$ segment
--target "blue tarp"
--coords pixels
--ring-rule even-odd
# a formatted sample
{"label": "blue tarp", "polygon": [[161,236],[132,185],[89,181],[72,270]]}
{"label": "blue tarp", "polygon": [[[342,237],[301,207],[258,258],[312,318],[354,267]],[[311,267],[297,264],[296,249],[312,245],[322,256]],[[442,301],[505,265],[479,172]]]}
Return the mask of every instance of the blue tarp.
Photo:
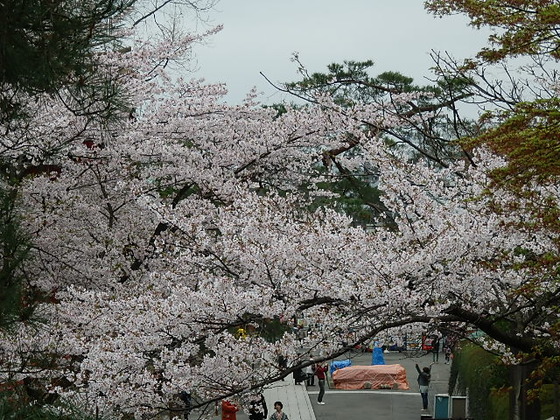
{"label": "blue tarp", "polygon": [[386,364],[384,359],[383,350],[381,347],[376,347],[373,349],[372,358],[372,365],[384,365]]}
{"label": "blue tarp", "polygon": [[330,370],[331,375],[335,370],[344,368],[352,365],[352,363],[350,359],[345,359],[347,360],[334,361],[331,363]]}

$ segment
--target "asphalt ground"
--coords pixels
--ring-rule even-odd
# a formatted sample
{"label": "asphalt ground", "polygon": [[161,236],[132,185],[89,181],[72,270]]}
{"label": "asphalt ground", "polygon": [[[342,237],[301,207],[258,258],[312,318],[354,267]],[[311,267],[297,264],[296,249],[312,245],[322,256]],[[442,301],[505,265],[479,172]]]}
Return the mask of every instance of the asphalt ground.
{"label": "asphalt ground", "polygon": [[[433,354],[427,354],[411,356],[405,353],[392,352],[384,354],[385,364],[400,364],[406,369],[408,382],[410,386],[410,390],[338,390],[331,388],[327,388],[324,398],[325,405],[317,405],[318,386],[308,387],[294,384],[290,377],[284,383],[280,382],[272,385],[283,392],[284,411],[288,414],[290,420],[305,420],[314,418],[318,420],[404,420],[425,419],[432,418],[422,411],[422,403],[418,388],[415,364],[418,363],[420,367],[429,366],[433,360]],[[447,394],[450,369],[450,365],[444,363],[443,353],[439,353],[439,361],[432,366],[431,372],[432,376],[429,392],[429,413],[433,412],[434,397],[438,394]],[[352,352],[336,360],[341,360],[348,358],[352,360],[352,365],[372,365],[372,353]],[[272,388],[269,392],[265,392],[270,415],[273,409],[274,398],[279,398]],[[241,412],[237,414],[237,420],[247,420],[248,416]],[[301,394],[308,396],[310,402],[301,403]],[[314,412],[307,414],[302,409],[306,404]]]}
{"label": "asphalt ground", "polygon": [[[325,405],[317,405],[317,391],[312,387],[307,388],[316,418],[322,420],[361,420],[366,419],[399,420],[428,419],[422,411],[422,402],[418,389],[416,363],[421,367],[428,366],[433,362],[433,354],[412,357],[404,353],[384,353],[385,364],[399,364],[406,369],[410,390],[365,390],[347,391],[332,389],[327,390],[324,400]],[[450,365],[444,363],[444,355],[440,353],[438,362],[433,365],[431,371],[432,376],[429,391],[429,413],[433,412],[434,397],[438,394],[447,394],[450,369]],[[349,355],[353,365],[372,365],[372,353],[353,353]]]}

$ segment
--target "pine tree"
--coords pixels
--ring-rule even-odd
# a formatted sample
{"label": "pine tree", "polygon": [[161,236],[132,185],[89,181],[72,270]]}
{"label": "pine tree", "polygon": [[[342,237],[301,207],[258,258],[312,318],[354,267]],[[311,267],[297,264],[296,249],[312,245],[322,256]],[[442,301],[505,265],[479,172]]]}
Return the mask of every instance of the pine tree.
{"label": "pine tree", "polygon": [[64,94],[67,105],[77,113],[107,116],[113,112],[118,103],[117,87],[111,77],[100,70],[97,56],[110,44],[116,42],[114,31],[135,0],[89,0],[85,1],[7,0],[0,3],[0,123],[25,116],[25,103],[35,95],[43,93],[60,96]]}

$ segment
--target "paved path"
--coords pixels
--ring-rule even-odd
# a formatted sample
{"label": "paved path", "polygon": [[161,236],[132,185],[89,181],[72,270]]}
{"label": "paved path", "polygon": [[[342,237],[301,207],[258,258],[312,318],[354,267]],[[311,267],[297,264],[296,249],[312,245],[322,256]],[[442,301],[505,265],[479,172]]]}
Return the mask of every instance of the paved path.
{"label": "paved path", "polygon": [[269,409],[269,415],[273,412],[274,408],[273,406],[275,401],[281,401],[284,407],[284,411],[290,420],[316,420],[316,418],[308,393],[304,384],[295,385],[294,379],[290,377],[282,381],[276,382],[264,391],[264,395]]}
{"label": "paved path", "polygon": [[[264,393],[270,413],[272,412],[274,401],[283,401],[284,409],[290,420],[358,420],[369,419],[392,420],[407,420],[422,419],[421,408],[421,401],[416,380],[417,374],[414,363],[418,363],[420,367],[427,366],[432,362],[432,355],[426,355],[416,358],[411,358],[399,353],[384,354],[386,364],[400,364],[406,369],[410,390],[403,391],[387,390],[364,390],[348,391],[332,389],[327,389],[324,399],[326,405],[317,405],[318,386],[306,388],[304,384],[296,385],[291,377],[270,385]],[[432,378],[429,395],[430,410],[431,412],[435,394],[447,394],[449,375],[449,365],[444,364],[442,354],[439,362],[432,366]],[[371,365],[371,353],[354,353],[349,355],[353,365]],[[247,420],[248,416],[243,413],[238,413],[237,420]]]}
{"label": "paved path", "polygon": [[[294,379],[291,377],[286,377],[284,381],[278,381],[268,386],[264,391],[265,398],[269,412],[269,417],[274,411],[274,401],[281,401],[284,407],[284,411],[288,416],[290,420],[317,420],[308,393],[304,384],[296,385]],[[247,420],[248,416],[244,413],[239,412],[237,415],[237,420]]]}
{"label": "paved path", "polygon": [[[417,373],[414,365],[418,363],[420,367],[429,366],[433,358],[432,354],[414,358],[408,357],[402,353],[389,353],[384,355],[386,364],[400,364],[406,369],[410,390],[361,390],[351,391],[328,389],[324,398],[326,405],[316,405],[316,398],[317,390],[309,387],[308,392],[317,420],[361,420],[365,419],[400,420],[408,420],[421,419],[430,417],[422,417],[422,405],[417,383]],[[429,392],[429,412],[433,412],[433,406],[434,396],[438,394],[447,394],[449,377],[450,365],[445,364],[443,358],[432,366],[432,379]],[[371,365],[372,357],[371,353],[355,353],[349,355],[353,365]]]}

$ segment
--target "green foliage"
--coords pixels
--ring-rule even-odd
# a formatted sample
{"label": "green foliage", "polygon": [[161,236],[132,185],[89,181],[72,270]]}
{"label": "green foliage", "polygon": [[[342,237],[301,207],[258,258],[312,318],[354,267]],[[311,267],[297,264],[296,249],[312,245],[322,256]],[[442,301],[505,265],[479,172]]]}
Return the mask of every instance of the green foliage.
{"label": "green foliage", "polygon": [[[489,409],[488,420],[500,420],[510,418],[510,388],[492,389],[491,391],[489,401]],[[558,409],[555,405],[554,401],[559,399],[560,388],[555,389],[553,384],[546,384],[543,385],[539,394],[541,410],[540,420],[545,420],[559,415],[559,413],[554,411]]]}
{"label": "green foliage", "polygon": [[276,317],[274,318],[266,318],[256,317],[250,314],[245,314],[241,317],[243,321],[238,325],[228,329],[231,334],[237,336],[244,336],[238,332],[241,327],[244,330],[245,338],[253,336],[258,336],[272,343],[280,340],[283,336],[285,332],[290,331],[292,327],[288,321],[283,321]]}
{"label": "green foliage", "polygon": [[425,3],[427,10],[439,16],[462,13],[468,16],[472,26],[477,28],[486,27],[492,28],[493,32],[489,39],[489,46],[485,48],[479,53],[479,57],[488,62],[497,62],[509,56],[532,55],[547,55],[557,60],[560,59],[560,39],[557,34],[560,27],[560,6],[556,0],[428,0]]}
{"label": "green foliage", "polygon": [[556,384],[547,384],[543,385],[539,396],[541,404],[541,419],[546,419],[551,418],[554,416],[560,416],[560,386],[557,382]]}
{"label": "green foliage", "polygon": [[275,342],[281,339],[285,332],[289,331],[291,328],[286,322],[282,322],[279,318],[274,318],[272,319],[263,319],[258,322],[258,335],[265,339],[266,341],[271,342]]}
{"label": "green foliage", "polygon": [[503,115],[504,120],[500,125],[481,136],[471,140],[469,146],[475,146],[486,144],[496,152],[508,158],[508,166],[494,173],[499,177],[499,181],[521,186],[533,181],[544,183],[560,176],[560,98],[551,98],[520,103],[512,110]]}
{"label": "green foliage", "polygon": [[24,278],[22,268],[28,257],[31,244],[27,235],[23,233],[20,221],[15,209],[16,203],[15,191],[0,188],[0,303],[0,329],[8,330],[14,322],[23,318],[28,318],[32,310],[32,303],[24,301],[25,291]]}
{"label": "green foliage", "polygon": [[[501,420],[509,418],[510,409],[511,387],[509,368],[501,363],[500,358],[471,343],[464,343],[455,351],[451,369],[449,388],[449,394],[457,393],[464,394],[468,391],[470,415],[474,418],[493,420]],[[558,400],[559,388],[553,384],[546,383],[538,388],[538,393],[533,396],[539,399],[541,410],[541,419],[545,419],[554,415],[555,405],[554,400]]]}
{"label": "green foliage", "polygon": [[384,216],[385,209],[381,202],[381,191],[371,183],[358,177],[346,176],[342,176],[330,183],[324,182],[318,184],[318,188],[335,193],[336,197],[325,197],[316,199],[313,205],[314,207],[325,206],[336,209],[340,212],[351,217],[357,225],[363,225],[376,224],[379,218]]}
{"label": "green foliage", "polygon": [[72,405],[59,402],[57,404],[44,406],[33,403],[27,398],[23,397],[18,390],[4,391],[0,393],[0,418],[4,420],[99,420],[103,420],[104,417],[93,414],[85,413]]}
{"label": "green foliage", "polygon": [[398,72],[391,71],[382,73],[376,77],[370,77],[369,72],[375,63],[371,60],[364,61],[345,61],[341,64],[333,63],[327,66],[327,73],[316,72],[309,74],[300,62],[300,72],[303,76],[302,80],[285,84],[286,89],[304,96],[315,94],[320,92],[332,95],[336,102],[345,106],[350,106],[355,103],[372,103],[387,94],[393,93],[418,92],[431,95],[440,92],[438,86],[429,86],[421,87],[413,84],[413,79]]}
{"label": "green foliage", "polygon": [[499,389],[491,389],[489,396],[488,419],[491,420],[495,420],[510,419],[510,388],[501,388]]}
{"label": "green foliage", "polygon": [[508,385],[508,373],[507,369],[500,361],[498,357],[471,343],[463,343],[454,353],[454,358],[452,364],[452,373],[450,377],[450,393],[456,390],[461,394],[465,394],[468,388],[470,413],[473,418],[482,419],[491,419],[490,414],[490,396],[492,391],[500,389]]}
{"label": "green foliage", "polygon": [[116,43],[112,34],[119,21],[135,0],[89,0],[85,1],[43,0],[5,0],[0,3],[0,121],[7,121],[25,116],[24,106],[25,96],[43,93],[54,94],[66,88],[68,106],[76,112],[86,114],[99,113],[107,117],[118,102],[118,88],[110,76],[100,71],[96,54],[102,53],[104,47],[111,43]]}
{"label": "green foliage", "polygon": [[263,108],[267,109],[268,108],[272,108],[276,113],[276,118],[286,113],[287,111],[286,105],[282,104],[274,104],[270,105],[263,105]]}

